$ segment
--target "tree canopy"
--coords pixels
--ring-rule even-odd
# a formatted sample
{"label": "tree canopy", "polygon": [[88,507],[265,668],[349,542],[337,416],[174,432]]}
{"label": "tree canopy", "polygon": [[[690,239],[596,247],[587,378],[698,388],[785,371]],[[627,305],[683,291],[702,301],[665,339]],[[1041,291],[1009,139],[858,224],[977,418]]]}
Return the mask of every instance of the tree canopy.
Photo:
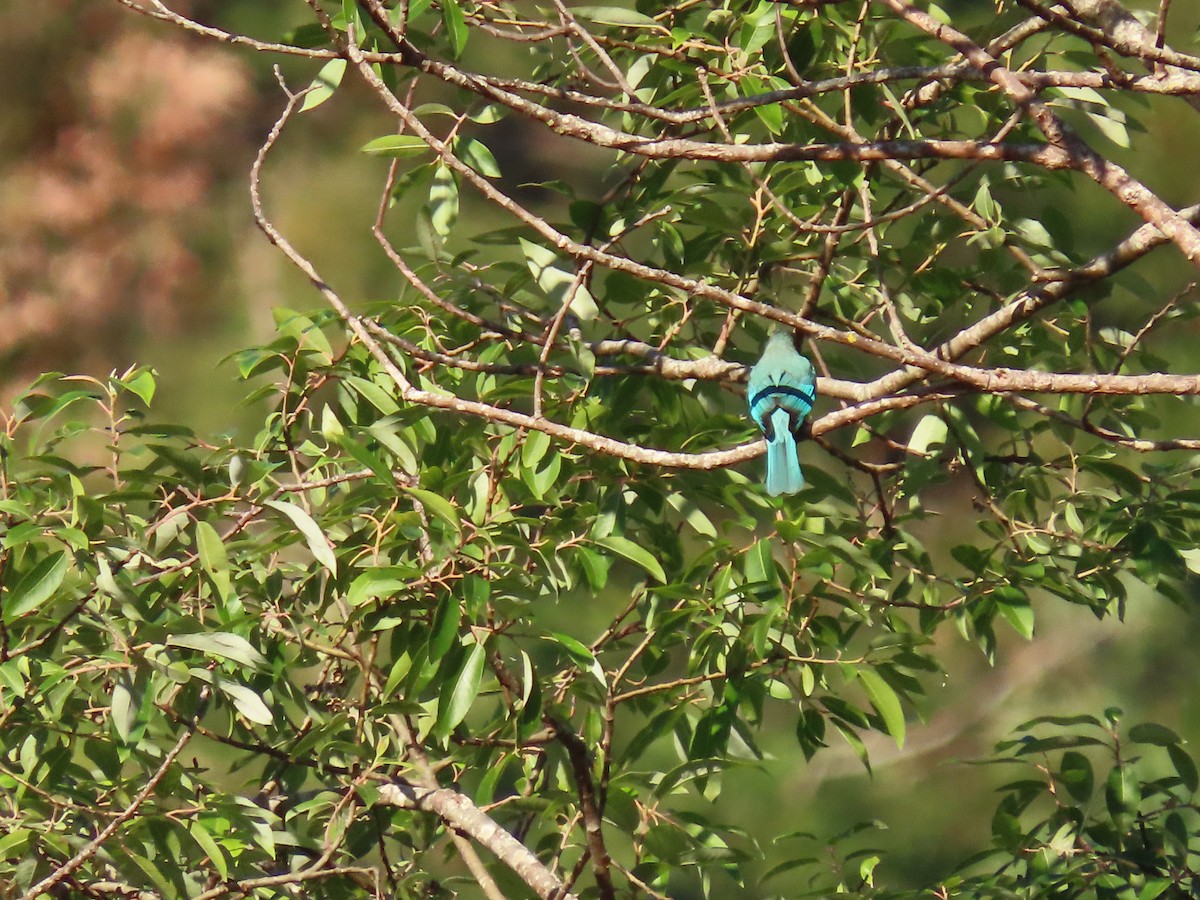
{"label": "tree canopy", "polygon": [[[1032,639],[1042,608],[1070,606],[1072,616],[1119,617],[1145,588],[1187,605],[1200,567],[1196,449],[1195,295],[1186,275],[1200,260],[1200,205],[1177,209],[1138,162],[1163,149],[1153,123],[1200,106],[1200,60],[1166,42],[1169,3],[1142,17],[1109,0],[958,5],[740,0],[588,6],[453,0],[307,2],[304,21],[260,9],[252,31],[187,16],[184,3],[117,0],[153,28],[279,64],[261,88],[278,109],[251,170],[248,204],[264,237],[310,284],[276,309],[277,338],[233,357],[261,422],[250,441],[215,439],[154,416],[155,372],[141,366],[101,379],[48,374],[14,400],[0,436],[0,880],[16,896],[734,897],[863,896],[1156,898],[1198,890],[1197,770],[1175,723],[1126,722],[1119,710],[1047,710],[998,747],[989,762],[1014,770],[991,817],[992,843],[921,890],[894,881],[864,827],[838,836],[747,827],[724,790],[732,774],[761,763],[763,732],[789,730],[797,768],[841,741],[870,766],[867,735],[881,732],[903,747],[940,672],[948,632],[996,657],[998,629]],[[391,267],[382,292],[354,296],[326,274],[328,249],[277,224],[273,203],[306,185],[271,176],[293,130],[334,103],[383,126],[360,150],[379,171],[378,215],[357,226]],[[762,488],[763,440],[747,415],[742,383],[772,328],[792,329],[819,373],[800,494],[771,499]]]}

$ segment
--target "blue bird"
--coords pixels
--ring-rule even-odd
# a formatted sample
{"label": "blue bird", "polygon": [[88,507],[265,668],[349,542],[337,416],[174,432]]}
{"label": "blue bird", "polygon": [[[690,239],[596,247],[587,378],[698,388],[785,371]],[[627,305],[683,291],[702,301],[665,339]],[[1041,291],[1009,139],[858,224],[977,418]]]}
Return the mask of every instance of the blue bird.
{"label": "blue bird", "polygon": [[780,330],[772,334],[761,358],[749,371],[747,395],[751,417],[762,430],[768,442],[766,489],[771,496],[799,492],[805,483],[798,459],[796,441],[803,423],[813,406],[815,398],[815,374],[812,364],[795,349],[790,331]]}

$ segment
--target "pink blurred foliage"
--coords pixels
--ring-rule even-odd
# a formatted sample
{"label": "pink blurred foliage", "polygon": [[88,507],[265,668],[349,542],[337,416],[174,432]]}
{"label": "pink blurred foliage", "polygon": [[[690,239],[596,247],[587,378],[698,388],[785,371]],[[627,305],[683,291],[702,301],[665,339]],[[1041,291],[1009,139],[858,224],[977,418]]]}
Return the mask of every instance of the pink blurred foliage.
{"label": "pink blurred foliage", "polygon": [[12,26],[0,43],[17,42],[28,56],[42,43],[46,48],[44,72],[24,73],[25,93],[0,99],[0,108],[32,119],[0,161],[6,171],[0,185],[0,301],[6,326],[0,330],[0,356],[10,360],[10,375],[20,377],[53,367],[106,368],[118,364],[131,334],[172,335],[195,325],[200,304],[210,303],[221,271],[203,259],[199,248],[229,243],[222,209],[209,201],[224,179],[245,169],[253,146],[237,127],[252,99],[250,71],[226,49],[199,43],[171,30],[152,29],[117,6],[98,14],[94,3],[49,2],[32,15],[0,12],[0,33]]}

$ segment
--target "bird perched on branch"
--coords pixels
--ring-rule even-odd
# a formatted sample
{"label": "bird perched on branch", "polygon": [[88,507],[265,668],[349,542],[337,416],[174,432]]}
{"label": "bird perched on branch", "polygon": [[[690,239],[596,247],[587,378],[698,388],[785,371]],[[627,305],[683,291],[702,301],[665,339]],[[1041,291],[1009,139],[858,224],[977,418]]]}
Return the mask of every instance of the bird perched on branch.
{"label": "bird perched on branch", "polygon": [[777,330],[771,335],[761,358],[750,370],[747,394],[751,417],[764,433],[768,444],[766,485],[768,493],[773,496],[798,492],[805,484],[798,460],[796,440],[800,435],[803,423],[813,406],[815,398],[815,373],[812,364],[795,349],[791,332],[787,330]]}

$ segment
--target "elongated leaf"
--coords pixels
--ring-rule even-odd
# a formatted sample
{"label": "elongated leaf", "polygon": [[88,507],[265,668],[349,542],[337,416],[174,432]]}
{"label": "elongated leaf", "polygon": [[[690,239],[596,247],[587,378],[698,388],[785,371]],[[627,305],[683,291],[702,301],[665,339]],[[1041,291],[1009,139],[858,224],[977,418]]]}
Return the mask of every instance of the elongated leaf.
{"label": "elongated leaf", "polygon": [[1197,772],[1197,768],[1191,756],[1178,744],[1168,744],[1166,749],[1173,765],[1181,781],[1188,790],[1195,792],[1200,785],[1200,777]]}
{"label": "elongated leaf", "polygon": [[551,440],[547,433],[539,431],[530,431],[526,437],[522,446],[522,464],[527,468],[532,470],[536,468],[550,446]]}
{"label": "elongated leaf", "polygon": [[571,8],[571,13],[575,16],[601,24],[606,24],[633,27],[664,28],[660,24],[650,17],[642,13],[620,7],[604,6],[585,6]]}
{"label": "elongated leaf", "polygon": [[134,688],[132,679],[126,672],[115,680],[114,685],[110,698],[110,722],[121,741],[127,743],[136,723],[138,706],[134,696]]}
{"label": "elongated leaf", "polygon": [[1023,603],[1003,601],[998,600],[996,606],[1001,615],[1008,621],[1017,632],[1027,639],[1032,639],[1034,631],[1035,616],[1031,606],[1027,601]]}
{"label": "elongated leaf", "polygon": [[461,521],[455,508],[448,500],[433,492],[423,489],[406,487],[403,489],[422,505],[429,514],[451,526],[456,533],[461,532]]}
{"label": "elongated leaf", "polygon": [[286,515],[296,526],[306,540],[311,551],[316,559],[335,576],[337,570],[336,557],[332,546],[316,522],[300,507],[286,501],[266,500],[264,504]]}
{"label": "elongated leaf", "polygon": [[233,661],[254,669],[262,671],[269,669],[268,661],[249,641],[238,635],[226,632],[215,632],[211,633],[183,634],[169,636],[166,641],[166,645],[191,649]]}
{"label": "elongated leaf", "polygon": [[444,239],[448,237],[458,219],[459,209],[459,192],[452,171],[444,165],[438,165],[429,193],[429,209],[430,221],[435,231]]}
{"label": "elongated leaf", "polygon": [[370,155],[394,158],[402,158],[422,154],[430,149],[426,143],[420,138],[412,135],[387,135],[372,140],[360,147],[360,152]]}
{"label": "elongated leaf", "polygon": [[196,527],[197,548],[201,566],[209,575],[216,586],[219,594],[223,600],[228,598],[231,586],[228,559],[224,543],[214,528],[208,522],[200,521]]}
{"label": "elongated leaf", "polygon": [[273,723],[273,716],[269,708],[259,694],[247,686],[224,679],[213,679],[214,686],[229,698],[240,714],[250,721],[256,724],[268,725]]}
{"label": "elongated leaf", "polygon": [[342,80],[346,69],[346,59],[332,59],[324,65],[318,73],[305,96],[300,111],[303,112],[316,107],[322,104],[332,97]]}
{"label": "elongated leaf", "polygon": [[141,399],[146,406],[150,406],[156,389],[156,378],[153,370],[146,368],[141,368],[131,376],[122,380],[122,385]]}
{"label": "elongated leaf", "polygon": [[1107,781],[1105,794],[1107,808],[1114,822],[1118,827],[1123,828],[1137,811],[1139,798],[1139,789],[1136,775],[1130,764],[1116,766],[1110,771]]}
{"label": "elongated leaf", "polygon": [[469,652],[462,666],[450,683],[448,691],[443,693],[439,703],[435,732],[443,736],[447,735],[465,718],[479,691],[486,655],[486,649],[483,643],[476,643]]}
{"label": "elongated leaf", "polygon": [[399,407],[396,401],[387,390],[374,382],[357,376],[348,375],[342,377],[342,382],[352,388],[385,415],[393,415],[399,411]]}
{"label": "elongated leaf", "polygon": [[667,500],[670,505],[679,512],[693,529],[702,536],[716,538],[718,534],[713,523],[705,514],[691,499],[680,493],[676,492],[668,495]]}
{"label": "elongated leaf", "polygon": [[619,555],[641,567],[660,582],[665,584],[667,580],[666,573],[657,559],[647,550],[625,537],[616,535],[611,535],[605,537],[592,539],[594,543]]}
{"label": "elongated leaf", "polygon": [[853,727],[837,718],[832,718],[831,721],[869,772],[871,771],[869,756],[866,746]]}
{"label": "elongated leaf", "polygon": [[1094,786],[1094,773],[1090,762],[1086,756],[1076,751],[1068,751],[1063,754],[1058,777],[1072,797],[1079,803],[1086,803],[1090,800]]}
{"label": "elongated leaf", "polygon": [[64,581],[70,562],[64,551],[57,551],[44,558],[21,578],[4,597],[3,608],[3,621],[9,622],[39,607],[51,598]]}
{"label": "elongated leaf", "polygon": [[205,829],[201,821],[193,821],[189,828],[189,832],[223,878],[228,878],[228,863],[222,850],[213,838]]}
{"label": "elongated leaf", "polygon": [[1175,744],[1181,743],[1181,737],[1171,729],[1158,723],[1148,722],[1133,726],[1129,732],[1129,739],[1135,742],[1166,747]]}
{"label": "elongated leaf", "polygon": [[462,10],[457,0],[441,0],[443,20],[450,45],[452,56],[457,59],[461,56],[467,42],[469,33]]}
{"label": "elongated leaf", "polygon": [[481,141],[468,137],[462,137],[455,143],[455,155],[480,174],[490,178],[497,178],[501,177],[501,171],[497,162],[490,149]]}
{"label": "elongated leaf", "polygon": [[528,267],[554,307],[560,307],[569,300],[569,308],[580,320],[589,321],[597,316],[599,309],[587,288],[582,283],[576,284],[576,275],[559,266],[557,254],[546,248],[521,238],[520,245],[526,258]]}
{"label": "elongated leaf", "polygon": [[930,414],[925,416],[919,421],[910,438],[909,445],[909,451],[919,455],[926,455],[934,449],[939,448],[945,444],[948,433],[948,427],[945,421],[939,416]]}
{"label": "elongated leaf", "polygon": [[373,471],[378,479],[385,484],[391,484],[394,480],[391,470],[387,464],[377,455],[347,432],[343,431],[336,438],[336,443],[348,452],[357,461]]}
{"label": "elongated leaf", "polygon": [[871,669],[864,668],[857,671],[872,704],[883,720],[887,731],[896,741],[898,747],[903,748],[905,736],[905,720],[902,706],[898,697],[894,690],[878,673]]}
{"label": "elongated leaf", "polygon": [[594,676],[601,685],[607,688],[607,680],[603,668],[591,650],[581,642],[569,635],[559,632],[554,632],[546,638],[555,641],[566,650],[576,664],[582,669],[587,671]]}
{"label": "elongated leaf", "polygon": [[379,567],[368,569],[354,579],[346,595],[347,602],[352,606],[359,606],[375,598],[389,596],[401,593],[408,587],[411,580],[419,574],[417,568],[397,566],[395,567]]}
{"label": "elongated leaf", "polygon": [[457,636],[462,613],[460,601],[453,593],[448,593],[440,603],[435,614],[428,641],[428,654],[430,659],[440,659],[449,651]]}

